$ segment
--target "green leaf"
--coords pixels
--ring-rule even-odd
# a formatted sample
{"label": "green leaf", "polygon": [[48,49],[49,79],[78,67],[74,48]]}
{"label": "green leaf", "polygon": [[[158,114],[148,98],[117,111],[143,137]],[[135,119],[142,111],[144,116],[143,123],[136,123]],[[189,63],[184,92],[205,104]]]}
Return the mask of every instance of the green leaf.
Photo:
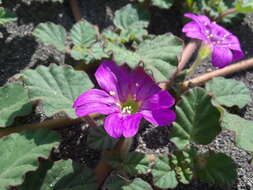
{"label": "green leaf", "polygon": [[[0,113],[1,117],[0,118],[0,126],[8,126],[12,124],[14,120],[14,118],[18,116],[22,116],[26,115],[30,113],[32,109],[32,106],[29,100],[27,91],[21,84],[17,83],[12,83],[0,88]],[[18,93],[18,97],[17,99],[17,95]]]}
{"label": "green leaf", "polygon": [[173,0],[151,0],[152,4],[152,5],[156,6],[160,8],[169,9],[173,4]]}
{"label": "green leaf", "polygon": [[[0,24],[6,24],[4,23],[12,22],[17,20],[16,15],[5,9],[1,7],[0,8]],[[0,3],[1,5],[1,1]]]}
{"label": "green leaf", "polygon": [[130,153],[122,154],[121,154],[119,159],[116,159],[110,162],[114,168],[118,168],[128,173],[132,176],[136,175],[137,174],[142,174],[146,173],[149,167],[149,163],[148,159],[145,155],[145,154],[138,152],[128,152]]}
{"label": "green leaf", "polygon": [[55,23],[42,23],[37,26],[33,33],[35,37],[39,40],[40,40],[47,45],[51,45],[58,49],[60,51],[65,51],[67,47],[66,48],[65,44],[67,37],[67,35],[65,30],[62,26],[54,24]]}
{"label": "green leaf", "polygon": [[105,132],[104,127],[99,127],[97,128],[93,128],[91,129],[87,139],[87,143],[91,148],[98,149],[110,149],[114,147],[118,141],[119,140],[111,137]]}
{"label": "green leaf", "polygon": [[25,181],[23,185],[17,190],[53,190],[51,189],[58,190],[90,190],[97,189],[97,184],[94,173],[88,168],[84,168],[76,167],[74,163],[70,160],[62,160],[55,162],[52,166],[52,162],[47,161],[42,161],[39,169],[26,175]]}
{"label": "green leaf", "polygon": [[179,182],[183,183],[184,184],[189,184],[193,176],[193,170],[192,166],[193,162],[193,157],[188,152],[182,151],[178,151],[180,152],[174,152],[171,156],[171,163],[170,163],[172,168],[173,168],[177,175],[176,176]]}
{"label": "green leaf", "polygon": [[0,140],[0,163],[1,167],[0,174],[0,189],[9,189],[7,187],[22,184],[24,176],[26,172],[36,170],[39,165],[38,158],[48,158],[52,148],[58,145],[58,136],[55,132],[43,129],[39,130],[29,131],[18,134],[15,133],[1,139]]}
{"label": "green leaf", "polygon": [[173,188],[175,188],[178,184],[175,171],[171,168],[170,163],[170,161],[167,155],[163,155],[165,156],[161,156],[156,159],[155,164],[151,172],[152,172],[153,177],[154,185],[162,189]]}
{"label": "green leaf", "polygon": [[122,189],[123,190],[152,190],[151,184],[150,186],[147,182],[146,182],[143,180],[139,178],[135,178],[132,182],[128,184],[123,186]]}
{"label": "green leaf", "polygon": [[112,173],[106,180],[105,185],[106,189],[111,190],[152,190],[152,188],[148,183],[143,180],[139,178],[135,178],[134,180],[128,182],[127,180],[123,180],[124,177],[119,173]]}
{"label": "green leaf", "polygon": [[221,130],[220,124],[219,119],[220,121],[220,112],[216,107],[212,105],[211,100],[212,97],[208,95],[206,91],[200,88],[194,88],[185,93],[182,97],[182,100],[177,103],[176,107],[176,111],[177,119],[173,124],[171,141],[174,142],[179,149],[184,149],[187,144],[188,146],[190,142],[194,142],[198,144],[203,144],[205,145],[210,143],[216,136]]}
{"label": "green leaf", "polygon": [[251,0],[239,0],[241,1],[237,1],[235,4],[235,7],[236,11],[240,12],[241,13],[248,13],[253,12],[253,1]]}
{"label": "green leaf", "polygon": [[246,150],[253,152],[253,137],[252,139],[253,133],[253,121],[249,120],[246,120],[238,116],[233,114],[225,113],[222,120],[222,127],[226,128],[235,132],[235,142],[237,146]]}
{"label": "green leaf", "polygon": [[250,100],[251,102],[250,92],[243,82],[232,79],[227,79],[220,77],[218,77],[206,83],[206,90],[213,94],[218,104],[223,105],[228,107],[237,106],[240,108],[244,107]]}
{"label": "green leaf", "polygon": [[93,85],[89,78],[87,74],[81,71],[75,71],[72,67],[68,66],[58,66],[53,64],[48,67],[42,66],[37,67],[35,70],[27,70],[23,73],[24,83],[28,87],[29,91],[29,97],[33,100],[40,100],[42,103],[43,109],[46,115],[49,117],[59,112],[65,112],[69,117],[76,118],[76,116],[72,107],[74,100],[82,93],[87,90],[92,89]]}
{"label": "green leaf", "polygon": [[226,185],[230,185],[235,182],[237,175],[236,169],[236,165],[235,164],[231,158],[222,153],[217,153],[210,151],[209,152],[202,154],[198,154],[196,158],[195,169],[195,173],[201,180],[214,184]]}
{"label": "green leaf", "polygon": [[90,62],[95,60],[99,60],[103,58],[107,58],[109,56],[103,51],[103,47],[102,43],[97,42],[90,47],[78,46],[74,46],[71,51],[71,55],[74,59],[79,60],[84,60],[86,64],[87,63],[91,63]]}
{"label": "green leaf", "polygon": [[146,10],[139,7],[135,5],[129,4],[115,12],[115,16],[113,22],[116,27],[121,30],[120,38],[122,38],[121,42],[127,42],[130,40],[141,39],[143,35],[147,35],[147,31],[143,28],[145,28],[148,26],[149,22],[149,14]]}
{"label": "green leaf", "polygon": [[135,52],[128,50],[122,46],[120,46],[110,43],[108,44],[107,51],[112,51],[115,60],[117,64],[121,65],[127,62],[130,67],[135,68],[141,62],[143,62],[145,69],[150,70],[155,78],[156,82],[167,81],[176,68],[177,62],[177,57],[180,53],[182,49],[182,42],[171,34],[165,34],[147,39],[144,41],[137,47]]}
{"label": "green leaf", "polygon": [[90,22],[85,21],[81,21],[76,24],[75,24],[71,30],[71,37],[74,44],[74,45],[79,46],[89,47],[91,45],[97,40],[97,32],[94,26],[89,23]]}

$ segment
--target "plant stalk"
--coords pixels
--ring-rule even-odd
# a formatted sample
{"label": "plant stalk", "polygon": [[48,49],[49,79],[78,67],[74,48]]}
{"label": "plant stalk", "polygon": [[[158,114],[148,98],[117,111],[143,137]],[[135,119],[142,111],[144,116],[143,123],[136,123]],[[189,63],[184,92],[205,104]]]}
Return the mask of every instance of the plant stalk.
{"label": "plant stalk", "polygon": [[64,127],[76,124],[78,124],[84,120],[85,121],[92,127],[95,128],[97,128],[97,126],[93,119],[91,118],[97,116],[97,114],[92,114],[92,115],[79,118],[73,119],[66,117],[52,120],[48,120],[43,122],[37,123],[27,124],[19,126],[13,126],[4,128],[0,128],[0,138],[1,138],[10,134],[15,133],[19,133],[28,130],[35,130],[43,128],[50,129],[55,129]]}
{"label": "plant stalk", "polygon": [[80,118],[75,119],[65,118],[59,118],[61,119],[49,120],[45,121],[40,123],[26,124],[22,126],[18,126],[2,128],[0,130],[0,138],[1,138],[8,135],[12,133],[18,133],[22,132],[26,130],[34,130],[44,128],[50,129],[54,129],[63,127],[71,125],[80,123],[83,120]]}
{"label": "plant stalk", "polygon": [[81,13],[77,0],[69,0],[69,3],[74,17],[76,22],[80,21],[82,18]]}
{"label": "plant stalk", "polygon": [[103,151],[101,158],[96,168],[95,167],[95,172],[97,180],[100,186],[102,186],[106,179],[108,177],[112,170],[112,168],[108,162],[108,158],[115,154],[126,154],[129,150],[131,146],[133,141],[133,137],[129,138],[120,139],[116,145],[112,150],[108,151]]}
{"label": "plant stalk", "polygon": [[232,9],[229,9],[223,12],[218,16],[216,20],[220,20],[224,17],[230,14],[236,13],[237,12],[235,8],[230,8]]}
{"label": "plant stalk", "polygon": [[230,74],[247,69],[253,67],[253,58],[249,58],[251,59],[244,60],[234,64],[228,66],[221,69],[216,70],[212,72],[207,73],[192,79],[186,81],[181,84],[181,87],[184,89],[188,88],[191,85],[198,85],[203,83],[209,80],[210,80],[215,77],[224,76]]}

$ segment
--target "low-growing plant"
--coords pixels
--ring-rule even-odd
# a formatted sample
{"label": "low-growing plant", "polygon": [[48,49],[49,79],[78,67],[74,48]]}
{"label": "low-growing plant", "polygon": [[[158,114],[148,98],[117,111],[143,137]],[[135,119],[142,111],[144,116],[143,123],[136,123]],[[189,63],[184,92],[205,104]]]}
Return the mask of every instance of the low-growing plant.
{"label": "low-growing plant", "polygon": [[[0,88],[0,138],[0,166],[0,189],[8,189],[14,185],[16,189],[33,190],[37,189],[74,190],[93,190],[101,188],[111,190],[151,189],[156,188],[162,189],[175,188],[179,183],[188,184],[196,178],[209,183],[228,186],[235,182],[237,175],[235,162],[226,154],[209,150],[205,152],[199,152],[199,145],[209,145],[223,129],[234,131],[235,141],[237,146],[248,151],[253,152],[253,121],[244,119],[232,113],[231,108],[242,109],[251,99],[249,91],[245,85],[239,81],[211,75],[212,80],[207,81],[205,77],[199,81],[187,79],[208,56],[212,56],[211,63],[219,71],[234,67],[233,61],[241,60],[244,56],[238,38],[229,31],[217,24],[205,15],[185,14],[191,21],[184,25],[182,32],[192,40],[185,47],[182,40],[170,33],[159,35],[152,35],[148,33],[149,17],[149,11],[135,5],[129,4],[116,12],[113,22],[116,27],[112,30],[99,31],[99,28],[84,20],[77,22],[68,33],[62,26],[52,23],[42,23],[37,26],[33,33],[36,39],[69,55],[74,59],[83,62],[75,66],[51,64],[47,67],[42,65],[34,69],[27,69],[13,77],[13,81]],[[69,160],[62,160],[54,162],[50,155],[54,147],[58,146],[60,141],[59,134],[53,129],[75,125],[77,127],[84,121],[90,125],[86,143],[89,147],[101,152],[98,164],[93,168],[84,167]],[[171,134],[167,137],[177,147],[169,154],[148,154],[143,152],[129,151],[135,137],[145,121],[141,122],[143,118],[157,127],[171,127]],[[37,123],[19,125],[19,119],[30,114],[39,105],[48,120]],[[235,5],[237,10],[252,11],[252,2],[238,1]],[[195,61],[188,70],[184,67],[194,52],[198,52]],[[97,69],[94,75],[91,68],[82,65],[91,65]],[[185,1],[192,6],[200,1]],[[143,175],[151,175],[149,181],[144,180]],[[150,3],[166,2],[154,0]],[[52,119],[56,115],[62,115],[56,119]],[[99,120],[103,125],[98,125]]]}

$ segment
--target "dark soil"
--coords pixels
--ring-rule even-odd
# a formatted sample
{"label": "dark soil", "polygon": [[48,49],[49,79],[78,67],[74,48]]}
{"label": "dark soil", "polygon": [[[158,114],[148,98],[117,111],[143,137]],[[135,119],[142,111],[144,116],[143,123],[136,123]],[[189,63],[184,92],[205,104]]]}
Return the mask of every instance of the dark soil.
{"label": "dark soil", "polygon": [[[33,38],[32,33],[36,25],[42,22],[52,22],[60,24],[69,30],[74,23],[71,11],[67,3],[63,4],[46,2],[42,3],[33,0],[3,0],[4,6],[18,15],[18,21],[0,27],[0,85],[4,85],[14,75],[27,68],[34,68],[39,64],[48,65],[51,63],[62,64],[75,64],[75,62],[53,48],[44,45]],[[250,153],[240,149],[234,145],[233,134],[225,129],[216,139],[213,143],[207,146],[201,146],[202,151],[209,149],[224,153],[232,157],[238,166],[238,178],[236,183],[231,187],[222,188],[197,181],[193,181],[190,185],[180,185],[175,189],[194,190],[217,190],[221,189],[232,190],[249,190],[253,189],[253,168],[248,164],[251,157]],[[61,145],[55,151],[53,156],[55,160],[60,159],[66,159],[70,158],[82,164],[87,164],[93,167],[99,157],[100,153],[87,147],[86,142],[88,131],[88,127],[85,123],[77,126],[73,126],[59,131],[62,137]],[[135,141],[133,148],[137,151],[148,153],[167,153],[172,152],[175,148],[173,144],[167,139],[170,134],[170,127],[155,127],[149,124],[145,124],[140,131]],[[90,22],[99,26],[100,30],[108,27],[112,27],[112,18],[115,11],[129,2],[129,0],[87,0],[85,1],[80,1],[80,5],[83,17]],[[177,13],[155,8],[151,8],[151,23],[148,30],[152,33],[159,34],[170,32],[182,36],[180,32],[180,17]],[[240,39],[246,57],[253,57],[253,15],[248,15],[243,22],[230,28]],[[251,91],[251,95],[253,100],[253,69],[230,75],[229,77],[243,81]],[[253,120],[253,101],[251,101],[241,113],[244,118]],[[208,60],[207,63],[202,65],[194,75],[197,75],[214,69]],[[39,107],[35,113],[37,120],[42,120],[46,119]]]}

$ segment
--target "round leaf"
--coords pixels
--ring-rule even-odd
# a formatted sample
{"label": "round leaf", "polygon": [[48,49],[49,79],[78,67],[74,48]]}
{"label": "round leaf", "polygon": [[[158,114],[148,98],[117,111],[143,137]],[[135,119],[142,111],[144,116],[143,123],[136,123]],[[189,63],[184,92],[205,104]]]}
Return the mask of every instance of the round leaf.
{"label": "round leaf", "polygon": [[175,171],[170,167],[169,159],[168,156],[164,155],[166,156],[161,156],[156,159],[155,164],[152,170],[154,185],[162,189],[173,188],[175,188],[178,184]]}
{"label": "round leaf", "polygon": [[42,103],[43,109],[46,115],[50,117],[56,113],[63,111],[73,118],[76,118],[76,116],[72,105],[75,99],[82,93],[87,90],[92,89],[93,85],[89,78],[87,74],[81,71],[76,71],[72,68],[68,66],[58,66],[53,64],[48,67],[42,66],[37,67],[35,70],[26,70],[23,74],[25,84],[28,88],[29,96],[32,100],[40,100]]}
{"label": "round leaf", "polygon": [[217,153],[210,151],[209,152],[202,154],[197,155],[195,166],[194,164],[196,174],[200,179],[209,183],[224,185],[230,185],[235,182],[237,175],[236,168],[235,164],[231,158],[222,153]]}
{"label": "round leaf", "polygon": [[226,79],[221,77],[217,77],[210,81],[206,84],[206,88],[209,92],[213,94],[218,104],[223,105],[228,107],[237,106],[240,108],[244,107],[251,99],[250,94],[250,92],[243,82],[234,80],[235,79]]}
{"label": "round leaf", "polygon": [[38,168],[39,164],[38,158],[48,158],[51,151],[53,147],[55,147],[58,143],[58,136],[55,132],[43,129],[43,130],[30,131],[24,132],[20,134],[13,134],[4,138],[0,139],[0,163],[1,167],[0,174],[0,189],[8,189],[9,186],[19,185],[23,182],[24,174],[29,171],[35,170]]}
{"label": "round leaf", "polygon": [[50,162],[47,160],[41,162],[39,169],[26,175],[25,181],[19,189],[20,190],[53,190],[51,189],[58,190],[90,190],[97,189],[97,184],[94,173],[88,168],[80,168],[74,166],[71,160],[61,160],[54,163]]}
{"label": "round leaf", "polygon": [[37,26],[33,33],[36,38],[40,40],[47,45],[51,45],[55,47],[60,51],[65,51],[66,49],[65,44],[67,37],[66,31],[65,30],[62,26],[54,24],[55,23],[42,23]]}
{"label": "round leaf", "polygon": [[0,89],[0,113],[1,117],[0,118],[0,126],[8,126],[12,124],[14,120],[15,117],[20,116],[26,115],[30,113],[32,109],[32,106],[30,102],[29,104],[29,100],[27,91],[21,84],[17,83],[11,83],[1,88]]}
{"label": "round leaf", "polygon": [[97,40],[96,37],[97,32],[94,26],[89,23],[90,22],[85,21],[81,21],[76,24],[75,24],[71,30],[71,37],[75,46],[88,47]]}
{"label": "round leaf", "polygon": [[246,120],[238,116],[233,114],[225,113],[222,120],[222,127],[226,128],[235,132],[235,142],[237,146],[246,150],[253,152],[253,121],[249,120]]}
{"label": "round leaf", "polygon": [[185,93],[182,97],[182,100],[177,103],[176,107],[176,111],[177,119],[173,124],[171,141],[174,142],[179,149],[182,149],[192,141],[198,144],[209,144],[216,136],[221,130],[220,124],[219,119],[220,121],[220,113],[217,108],[212,105],[211,100],[212,97],[208,95],[206,91],[200,88],[194,88]]}

